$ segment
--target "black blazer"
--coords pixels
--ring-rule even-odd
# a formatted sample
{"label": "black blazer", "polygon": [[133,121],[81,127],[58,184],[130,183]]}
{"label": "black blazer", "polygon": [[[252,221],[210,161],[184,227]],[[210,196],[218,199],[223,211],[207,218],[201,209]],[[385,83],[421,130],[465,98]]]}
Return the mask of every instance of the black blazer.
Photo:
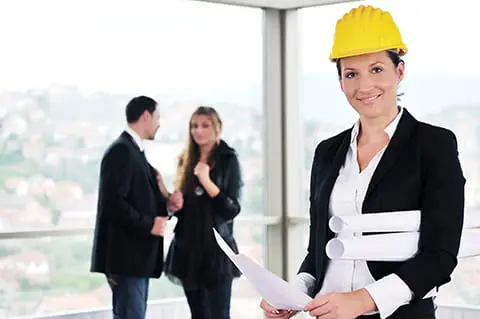
{"label": "black blazer", "polygon": [[149,165],[144,156],[132,138],[127,132],[123,132],[117,140],[112,143],[105,153],[101,163],[97,213],[92,255],[91,271],[109,274],[159,278],[163,269],[163,237],[151,236],[151,230],[156,216],[167,216],[166,201],[161,194],[156,181],[155,170]]}
{"label": "black blazer", "polygon": [[[213,236],[212,227],[216,229],[221,236],[235,253],[239,252],[234,235],[234,220],[241,210],[241,193],[243,185],[240,163],[236,151],[228,145],[225,141],[221,140],[219,145],[213,150],[214,162],[209,176],[220,189],[219,195],[212,198],[205,194],[201,197],[194,195],[192,190],[184,190],[185,194],[183,208],[175,213],[178,220],[174,230],[175,236],[171,243],[166,259],[165,274],[175,282],[180,280],[186,289],[211,286],[239,276],[240,272],[219,247]],[[191,187],[201,184],[197,181]]]}
{"label": "black blazer", "polygon": [[[240,165],[236,151],[223,140],[221,140],[214,154],[215,167],[210,172],[210,177],[220,189],[219,195],[212,199],[212,211],[214,226],[219,233],[237,254],[238,252],[237,245],[233,235],[234,219],[241,211],[241,205],[240,203],[243,183]],[[196,212],[186,212],[183,208],[174,214],[179,219],[175,229],[175,233],[180,232],[184,216]]]}
{"label": "black blazer", "polygon": [[[458,157],[456,137],[451,131],[417,121],[405,108],[396,131],[375,171],[368,188],[362,209],[363,214],[382,212],[408,210],[422,210],[418,254],[405,262],[366,262],[374,279],[378,280],[389,274],[395,273],[405,282],[413,293],[413,300],[423,298],[429,291],[450,281],[450,276],[457,263],[457,257],[463,224],[464,202],[464,187],[465,181]],[[316,278],[314,293],[319,291],[323,282],[328,261],[325,251],[326,243],[334,236],[328,227],[330,195],[340,169],[344,162],[350,144],[351,128],[320,143],[316,148],[311,175],[310,196],[310,235],[307,255],[298,272],[307,272]]]}

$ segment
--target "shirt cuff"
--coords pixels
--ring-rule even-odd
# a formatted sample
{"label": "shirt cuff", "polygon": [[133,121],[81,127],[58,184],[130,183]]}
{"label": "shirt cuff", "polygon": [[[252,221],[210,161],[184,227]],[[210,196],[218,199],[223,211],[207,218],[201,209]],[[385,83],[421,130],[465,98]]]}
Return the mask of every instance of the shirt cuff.
{"label": "shirt cuff", "polygon": [[304,272],[297,274],[297,275],[291,282],[291,284],[299,290],[308,295],[312,297],[313,291],[315,285],[316,279],[310,274],[306,272]]}
{"label": "shirt cuff", "polygon": [[385,319],[395,312],[400,306],[407,304],[412,300],[412,294],[410,289],[402,279],[395,274],[391,274],[365,287],[375,303],[380,315],[381,319]]}
{"label": "shirt cuff", "polygon": [[168,219],[170,219],[175,215],[175,211],[171,211],[168,207],[168,203],[166,206],[166,208]]}

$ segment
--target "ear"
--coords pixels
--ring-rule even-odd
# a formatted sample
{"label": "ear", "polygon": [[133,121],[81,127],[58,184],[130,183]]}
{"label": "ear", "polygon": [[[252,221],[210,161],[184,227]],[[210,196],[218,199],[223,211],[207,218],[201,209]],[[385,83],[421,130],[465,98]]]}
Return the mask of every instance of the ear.
{"label": "ear", "polygon": [[340,87],[342,92],[345,93],[343,85],[343,83],[342,79],[339,79],[339,81]]}
{"label": "ear", "polygon": [[146,110],[142,113],[141,117],[142,121],[146,121],[148,118],[148,113],[150,113]]}
{"label": "ear", "polygon": [[405,72],[405,64],[402,60],[402,62],[400,62],[396,69],[397,77],[397,84],[398,84],[403,80]]}

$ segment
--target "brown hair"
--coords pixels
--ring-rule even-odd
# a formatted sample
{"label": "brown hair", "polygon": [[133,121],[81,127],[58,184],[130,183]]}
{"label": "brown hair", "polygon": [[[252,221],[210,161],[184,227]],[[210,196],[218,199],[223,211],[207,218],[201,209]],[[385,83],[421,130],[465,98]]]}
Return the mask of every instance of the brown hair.
{"label": "brown hair", "polygon": [[[222,127],[222,122],[218,114],[214,108],[206,106],[200,106],[191,115],[188,125],[188,131],[185,149],[180,156],[177,171],[177,176],[175,185],[177,190],[179,190],[184,193],[192,190],[193,172],[195,166],[198,162],[200,158],[200,150],[199,145],[195,142],[191,133],[193,116],[199,115],[203,115],[207,116],[211,119],[217,140],[217,145],[219,144]],[[213,167],[214,164],[213,160],[214,148],[209,155],[207,164]]]}

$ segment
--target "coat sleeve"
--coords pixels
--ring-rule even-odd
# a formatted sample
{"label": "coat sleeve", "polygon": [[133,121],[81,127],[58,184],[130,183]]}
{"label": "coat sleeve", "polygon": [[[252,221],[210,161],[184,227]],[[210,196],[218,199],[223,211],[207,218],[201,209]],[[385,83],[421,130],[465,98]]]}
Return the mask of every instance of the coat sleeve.
{"label": "coat sleeve", "polygon": [[314,194],[316,183],[316,177],[318,172],[319,162],[321,157],[322,147],[322,142],[317,147],[315,151],[313,162],[311,170],[310,185],[310,191],[309,200],[310,204],[309,213],[310,217],[309,234],[309,239],[307,251],[307,254],[302,263],[298,272],[299,273],[307,273],[315,278],[316,270],[315,259],[316,261],[316,216],[315,209]]}
{"label": "coat sleeve", "polygon": [[218,213],[224,220],[230,220],[236,217],[241,211],[240,199],[241,195],[241,190],[243,186],[240,164],[237,156],[235,155],[229,157],[226,172],[226,177],[227,183],[224,185],[217,185],[220,189],[219,194],[213,198],[213,205],[214,211]]}
{"label": "coat sleeve", "polygon": [[463,224],[464,212],[464,190],[465,182],[458,156],[456,136],[450,131],[436,128],[436,130],[425,131],[425,138],[421,144],[422,150],[423,192],[421,200],[421,218],[420,235],[417,255],[407,261],[395,272],[409,287],[413,294],[413,299],[421,299],[431,290],[450,281],[450,276],[456,266]]}

